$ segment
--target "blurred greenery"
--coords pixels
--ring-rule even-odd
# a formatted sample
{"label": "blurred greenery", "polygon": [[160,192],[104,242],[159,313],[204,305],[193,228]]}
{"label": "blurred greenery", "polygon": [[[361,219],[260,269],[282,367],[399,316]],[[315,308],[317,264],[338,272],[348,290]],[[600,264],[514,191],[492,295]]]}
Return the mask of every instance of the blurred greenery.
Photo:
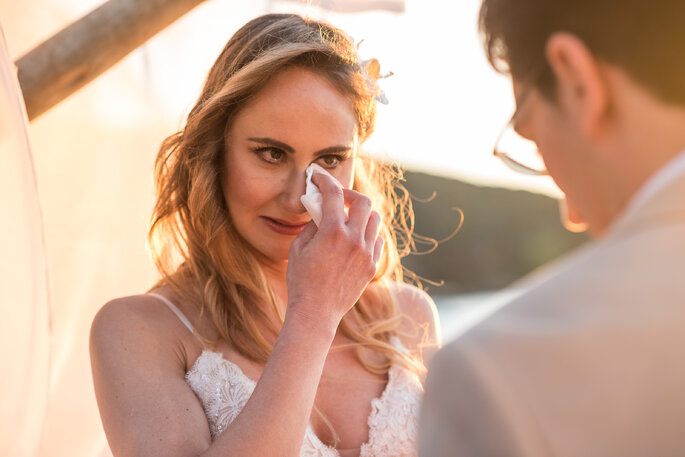
{"label": "blurred greenery", "polygon": [[[439,240],[448,237],[460,224],[463,216],[463,224],[455,235],[439,244],[433,252],[424,255],[412,254],[403,259],[403,265],[420,276],[431,281],[444,282],[442,286],[435,286],[423,281],[431,294],[448,294],[500,289],[541,265],[565,253],[587,241],[587,235],[567,232],[560,223],[557,201],[544,195],[524,191],[479,186],[456,180],[408,171],[403,183],[412,196],[416,218],[415,234]],[[429,251],[433,244],[417,241],[417,252]]]}

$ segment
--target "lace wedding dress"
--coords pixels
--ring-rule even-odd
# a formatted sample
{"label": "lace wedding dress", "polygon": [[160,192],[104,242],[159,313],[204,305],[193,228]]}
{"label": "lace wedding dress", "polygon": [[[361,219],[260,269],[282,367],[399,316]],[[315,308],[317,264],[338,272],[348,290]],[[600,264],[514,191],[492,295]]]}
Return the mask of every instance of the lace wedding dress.
{"label": "lace wedding dress", "polygon": [[[419,405],[423,389],[418,377],[412,372],[395,363],[389,371],[387,384],[381,396],[372,400],[372,410],[368,419],[369,440],[361,446],[360,457],[413,457],[417,455],[416,446],[417,424]],[[224,358],[221,353],[204,350],[186,375],[187,382],[202,403],[208,421],[212,439],[216,439],[231,423],[239,414],[249,399],[256,385],[255,381],[246,376],[238,366]],[[338,451],[322,442],[308,425],[300,452],[300,457],[339,457]],[[159,298],[176,314],[192,333],[193,328],[188,320],[175,305],[161,295],[151,294]],[[405,350],[398,338],[393,338],[392,344],[400,350]]]}

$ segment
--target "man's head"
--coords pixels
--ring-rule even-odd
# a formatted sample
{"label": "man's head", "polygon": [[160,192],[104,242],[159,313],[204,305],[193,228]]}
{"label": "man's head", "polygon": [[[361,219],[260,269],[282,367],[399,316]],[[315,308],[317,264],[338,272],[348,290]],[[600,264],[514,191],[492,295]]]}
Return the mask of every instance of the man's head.
{"label": "man's head", "polygon": [[587,221],[593,234],[601,234],[622,210],[635,191],[658,169],[685,146],[685,58],[685,26],[685,2],[674,0],[521,0],[483,0],[480,16],[480,26],[489,60],[495,68],[512,76],[518,109],[515,127],[519,133],[537,143],[548,170],[568,199],[572,210]]}
{"label": "man's head", "polygon": [[480,16],[480,28],[483,35],[487,54],[492,65],[499,70],[509,71],[515,80],[524,81],[534,69],[542,66],[545,70],[535,85],[547,96],[551,96],[555,87],[545,57],[547,41],[554,33],[563,31],[578,36],[597,58],[622,68],[638,82],[667,101],[685,105],[685,26],[685,2],[676,0],[483,0]]}

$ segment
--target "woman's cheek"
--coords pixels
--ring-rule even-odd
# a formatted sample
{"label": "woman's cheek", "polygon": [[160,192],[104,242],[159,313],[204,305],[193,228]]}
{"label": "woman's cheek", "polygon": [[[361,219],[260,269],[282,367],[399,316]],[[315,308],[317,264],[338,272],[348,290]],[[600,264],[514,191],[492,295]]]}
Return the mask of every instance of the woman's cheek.
{"label": "woman's cheek", "polygon": [[330,173],[346,188],[352,188],[354,177],[354,160],[347,160],[342,164]]}

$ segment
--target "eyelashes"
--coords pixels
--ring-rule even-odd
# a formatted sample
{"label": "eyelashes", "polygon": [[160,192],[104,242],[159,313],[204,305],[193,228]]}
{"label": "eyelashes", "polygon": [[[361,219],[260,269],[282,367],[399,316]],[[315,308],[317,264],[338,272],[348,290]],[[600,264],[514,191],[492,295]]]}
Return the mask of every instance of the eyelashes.
{"label": "eyelashes", "polygon": [[268,163],[276,164],[281,162],[285,158],[286,154],[285,152],[277,148],[273,147],[259,147],[253,149],[253,152],[261,159]]}
{"label": "eyelashes", "polygon": [[[269,164],[277,165],[285,162],[288,158],[288,154],[284,151],[276,147],[270,146],[260,146],[262,147],[257,147],[252,150],[255,155],[263,161]],[[329,169],[334,169],[349,158],[349,155],[345,154],[324,154],[317,157],[316,160],[322,167]]]}
{"label": "eyelashes", "polygon": [[324,168],[329,167],[333,168],[339,165],[348,158],[345,156],[333,154],[328,154],[318,158],[319,161],[323,162]]}

